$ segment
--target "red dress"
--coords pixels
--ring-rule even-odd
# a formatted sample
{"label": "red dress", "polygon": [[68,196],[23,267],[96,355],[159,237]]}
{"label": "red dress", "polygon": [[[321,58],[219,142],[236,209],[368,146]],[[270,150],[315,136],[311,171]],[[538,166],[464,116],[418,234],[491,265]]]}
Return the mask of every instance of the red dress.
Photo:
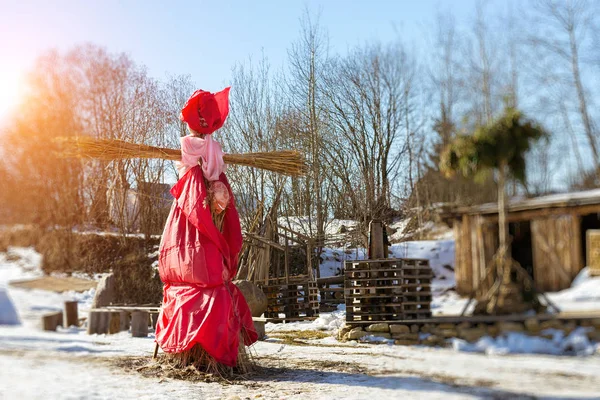
{"label": "red dress", "polygon": [[197,343],[219,362],[229,366],[236,365],[240,335],[242,331],[245,344],[250,345],[257,340],[250,310],[241,292],[231,281],[236,275],[238,253],[243,245],[239,218],[229,184],[223,173],[219,180],[225,184],[230,194],[230,201],[225,214],[221,233],[214,225],[209,206],[206,202],[206,189],[201,168],[197,166],[189,170],[176,184],[171,191],[175,199],[164,230],[159,250],[159,273],[164,285],[164,294],[162,307],[156,327],[156,341],[166,353],[176,353],[189,350]]}

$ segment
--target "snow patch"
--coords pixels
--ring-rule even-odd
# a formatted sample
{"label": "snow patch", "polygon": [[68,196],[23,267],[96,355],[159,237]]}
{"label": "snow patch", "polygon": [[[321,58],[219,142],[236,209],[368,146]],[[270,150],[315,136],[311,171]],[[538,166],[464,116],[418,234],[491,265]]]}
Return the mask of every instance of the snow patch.
{"label": "snow patch", "polygon": [[562,291],[553,293],[546,293],[551,301],[558,305],[561,311],[583,311],[600,310],[600,277],[591,277],[588,268],[584,268],[573,281],[571,287]]}
{"label": "snow patch", "polygon": [[483,353],[489,355],[528,354],[566,355],[589,356],[596,353],[596,346],[590,342],[586,334],[588,328],[578,328],[565,337],[562,331],[544,331],[543,334],[553,334],[551,339],[543,337],[531,336],[516,332],[511,332],[494,338],[487,336],[482,338],[473,344],[467,342],[461,339],[455,338],[451,339],[452,347],[457,351]]}
{"label": "snow patch", "polygon": [[455,286],[454,264],[455,244],[454,240],[441,240],[439,241],[409,241],[397,244],[390,247],[390,257],[401,258],[405,258],[428,259],[435,276],[431,290],[437,291],[450,288]]}
{"label": "snow patch", "polygon": [[395,340],[382,337],[375,334],[371,335],[367,335],[362,337],[359,341],[365,343],[376,343],[389,344],[393,344]]}
{"label": "snow patch", "polygon": [[20,325],[20,321],[16,310],[6,290],[0,287],[0,325]]}
{"label": "snow patch", "polygon": [[345,325],[346,314],[345,309],[345,305],[339,305],[337,310],[333,312],[328,312],[320,313],[319,317],[313,321],[302,321],[276,324],[272,323],[266,323],[265,328],[266,332],[306,331],[311,330],[332,331],[332,334]]}

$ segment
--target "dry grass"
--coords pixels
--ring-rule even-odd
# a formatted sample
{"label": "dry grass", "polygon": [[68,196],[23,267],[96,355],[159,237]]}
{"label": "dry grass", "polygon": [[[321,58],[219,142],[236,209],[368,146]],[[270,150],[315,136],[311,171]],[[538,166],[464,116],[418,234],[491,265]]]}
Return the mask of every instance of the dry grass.
{"label": "dry grass", "polygon": [[147,357],[123,357],[115,360],[116,366],[131,372],[138,373],[147,378],[160,379],[173,379],[196,382],[214,382],[222,384],[237,384],[249,387],[263,387],[264,383],[274,382],[289,379],[290,375],[304,374],[308,372],[320,373],[325,372],[331,372],[369,375],[369,370],[357,363],[321,360],[305,360],[281,359],[269,356],[261,357],[253,357],[253,370],[245,374],[233,374],[225,376],[200,370],[191,365],[183,368],[176,367],[165,360],[165,356],[161,355],[158,360],[152,361]]}
{"label": "dry grass", "polygon": [[6,252],[9,246],[20,247],[24,247],[37,246],[44,233],[43,231],[36,227],[28,225],[16,228],[0,230],[0,252]]}
{"label": "dry grass", "polygon": [[[61,146],[61,156],[66,158],[70,157],[98,159],[107,161],[132,158],[156,158],[170,160],[181,160],[181,151],[176,149],[163,148],[127,142],[120,140],[97,139],[86,136],[82,137],[64,137],[57,140]],[[239,154],[225,154],[223,158],[224,163],[253,167],[292,176],[301,176],[305,174],[308,168],[305,161],[299,152],[288,150],[283,151],[263,152]]]}
{"label": "dry grass", "polygon": [[160,354],[156,360],[150,360],[146,357],[126,357],[117,359],[117,366],[140,373],[144,376],[149,377],[169,378],[190,381],[215,382],[223,384],[231,384],[248,379],[257,373],[256,365],[246,346],[240,343],[237,364],[234,368],[219,363],[200,346],[196,345],[190,350],[185,352],[172,354]]}
{"label": "dry grass", "polygon": [[246,376],[254,370],[253,362],[242,341],[240,342],[236,367],[230,367],[218,362],[207,352],[199,345],[197,344],[189,350],[184,352],[171,354],[166,354],[161,358],[161,362],[166,365],[170,366],[176,370],[195,370],[197,373],[206,375],[223,380],[234,379]]}
{"label": "dry grass", "polygon": [[314,340],[323,339],[332,335],[331,334],[319,331],[305,330],[307,331],[296,331],[274,332],[269,332],[268,335],[271,338],[281,339],[283,344],[294,345],[308,345],[310,344],[303,341],[310,340]]}

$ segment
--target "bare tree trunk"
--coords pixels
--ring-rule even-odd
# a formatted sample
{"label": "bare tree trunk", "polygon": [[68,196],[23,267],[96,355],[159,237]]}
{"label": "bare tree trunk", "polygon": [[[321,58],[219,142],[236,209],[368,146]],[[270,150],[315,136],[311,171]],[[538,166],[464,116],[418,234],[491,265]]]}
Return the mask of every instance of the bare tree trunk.
{"label": "bare tree trunk", "polygon": [[[502,162],[499,167],[498,172],[498,209],[499,217],[498,221],[499,227],[499,246],[500,250],[504,255],[502,262],[497,263],[499,267],[502,268],[506,265],[506,255],[509,254],[508,249],[509,237],[507,220],[507,216],[506,181],[506,163]],[[502,271],[498,271],[498,275],[503,277],[503,283],[510,283],[510,268],[506,268]]]}
{"label": "bare tree trunk", "polygon": [[600,155],[598,152],[597,144],[589,114],[586,98],[581,79],[579,65],[579,58],[577,41],[575,37],[574,27],[573,29],[569,30],[569,39],[571,54],[571,64],[574,82],[576,88],[580,112],[584,128],[592,153],[595,169],[600,169]]}

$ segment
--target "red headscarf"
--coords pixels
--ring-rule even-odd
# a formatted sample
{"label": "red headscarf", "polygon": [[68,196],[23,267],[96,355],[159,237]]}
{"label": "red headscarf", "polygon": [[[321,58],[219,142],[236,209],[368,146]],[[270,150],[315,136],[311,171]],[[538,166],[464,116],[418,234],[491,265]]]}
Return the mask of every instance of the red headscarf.
{"label": "red headscarf", "polygon": [[181,112],[180,119],[188,124],[189,128],[195,132],[202,134],[210,134],[222,127],[227,117],[229,110],[229,103],[228,99],[229,95],[230,87],[228,87],[223,90],[214,94],[206,91],[200,90],[195,91],[191,97],[189,98]]}

